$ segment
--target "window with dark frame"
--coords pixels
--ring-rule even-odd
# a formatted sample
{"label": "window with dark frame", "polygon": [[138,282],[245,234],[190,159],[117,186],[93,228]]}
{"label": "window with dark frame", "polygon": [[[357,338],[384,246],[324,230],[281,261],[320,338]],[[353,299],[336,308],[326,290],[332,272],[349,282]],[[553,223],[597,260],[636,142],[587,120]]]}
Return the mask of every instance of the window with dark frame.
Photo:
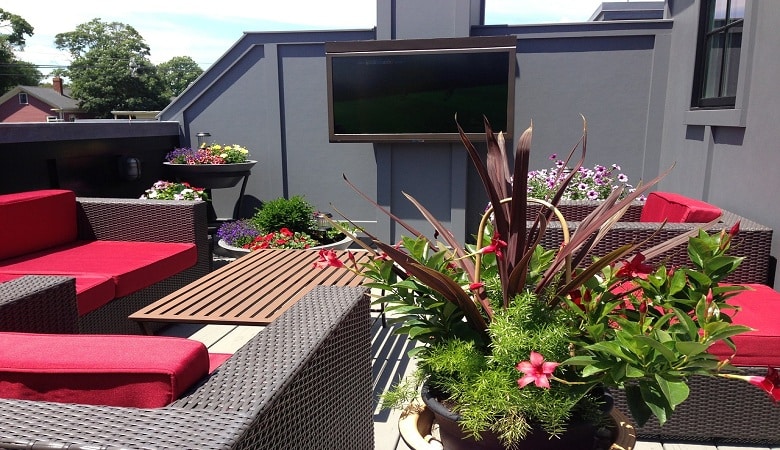
{"label": "window with dark frame", "polygon": [[18,94],[19,104],[23,104],[24,105],[28,104],[28,98],[27,93],[23,93],[23,92]]}
{"label": "window with dark frame", "polygon": [[702,7],[700,19],[699,37],[692,106],[696,108],[734,108],[735,104],[742,42],[742,33],[746,0],[702,0]]}

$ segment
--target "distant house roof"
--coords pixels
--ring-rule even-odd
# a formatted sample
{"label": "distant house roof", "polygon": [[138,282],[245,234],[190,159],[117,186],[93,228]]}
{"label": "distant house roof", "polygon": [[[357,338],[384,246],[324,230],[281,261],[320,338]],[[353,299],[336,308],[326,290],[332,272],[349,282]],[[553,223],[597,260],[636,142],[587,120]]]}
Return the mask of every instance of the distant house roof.
{"label": "distant house roof", "polygon": [[13,97],[23,92],[30,96],[34,97],[52,106],[53,109],[61,110],[65,112],[69,112],[80,111],[78,101],[62,93],[62,95],[55,90],[48,87],[26,86],[17,86],[0,97],[0,104]]}

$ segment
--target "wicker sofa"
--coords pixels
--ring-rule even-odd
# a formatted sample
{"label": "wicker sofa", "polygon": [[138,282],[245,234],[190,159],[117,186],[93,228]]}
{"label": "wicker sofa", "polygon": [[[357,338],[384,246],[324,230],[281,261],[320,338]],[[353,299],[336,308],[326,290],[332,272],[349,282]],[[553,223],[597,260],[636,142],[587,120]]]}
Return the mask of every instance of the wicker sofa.
{"label": "wicker sofa", "polygon": [[[171,405],[156,409],[109,407],[0,399],[0,449],[60,448],[77,449],[278,449],[373,449],[369,300],[365,289],[318,286],[281,317],[254,337],[208,377]],[[59,312],[38,307],[52,301],[75,305],[75,289],[72,278],[32,276],[0,285],[0,315],[5,321],[13,311],[14,320],[2,323],[3,330],[41,332],[58,328]]]}
{"label": "wicker sofa", "polygon": [[[112,284],[108,298],[114,298],[94,309],[82,310],[70,332],[140,334],[142,328],[127,319],[128,315],[169,293],[203,276],[210,270],[211,258],[208,239],[207,206],[200,202],[105,198],[83,198],[75,197],[75,243],[89,243],[93,241],[172,243],[194,244],[196,257],[192,259],[194,264],[158,281],[145,281],[136,276],[134,290],[115,297]],[[6,239],[13,239],[20,232],[28,232],[24,237],[28,241],[50,230],[59,230],[58,219],[67,215],[44,211],[46,207],[68,204],[56,196],[69,191],[47,190],[22,194],[36,195],[34,207],[24,206],[12,207],[23,202],[30,203],[26,198],[17,201],[18,194],[3,196],[13,198],[1,223],[0,229],[9,228]],[[43,263],[38,263],[33,271],[23,270],[32,261],[50,257],[51,251],[41,244],[24,242],[24,246],[40,245],[40,250],[29,255],[14,254],[11,250],[5,252],[15,257],[0,258],[0,282],[26,274],[72,275],[111,284],[110,268],[107,275],[96,276],[81,267],[77,258],[73,258],[72,271],[51,270]],[[26,214],[44,208],[32,224]],[[155,267],[151,256],[139,255],[139,261],[148,261],[149,267]],[[53,248],[77,249],[72,244]],[[77,256],[86,259],[86,251]],[[68,265],[68,257],[59,257]],[[93,266],[102,264],[102,260],[96,260]],[[54,246],[57,238],[50,238]]]}

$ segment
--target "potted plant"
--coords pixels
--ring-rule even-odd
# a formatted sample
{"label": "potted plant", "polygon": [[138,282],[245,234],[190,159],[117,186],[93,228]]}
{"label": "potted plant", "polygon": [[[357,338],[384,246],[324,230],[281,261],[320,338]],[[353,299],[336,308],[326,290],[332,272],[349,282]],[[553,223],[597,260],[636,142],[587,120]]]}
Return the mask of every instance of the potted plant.
{"label": "potted plant", "polygon": [[140,199],[170,200],[205,201],[209,200],[204,188],[194,187],[186,182],[173,182],[165,180],[159,180],[152,185],[149,189],[145,190]]}
{"label": "potted plant", "polygon": [[217,231],[218,245],[239,256],[253,250],[272,248],[295,249],[319,249],[323,248],[344,249],[348,247],[351,241],[350,233],[325,225],[322,221],[324,214],[318,211],[302,196],[297,195],[289,198],[282,197],[265,202],[254,214],[251,218],[226,223],[221,225]]}
{"label": "potted plant", "polygon": [[[693,374],[742,378],[770,392],[780,392],[780,380],[775,371],[754,379],[731,373],[734,368],[706,351],[713,343],[724,341],[733,347],[732,336],[750,329],[733,323],[726,299],[744,288],[719,283],[740,264],[741,258],[727,256],[731,240],[739,228],[709,236],[703,229],[687,234],[690,267],[650,267],[644,261],[681,243],[675,240],[645,253],[636,253],[639,243],[629,242],[602,258],[591,259],[588,252],[628,205],[657,182],[660,176],[629,193],[614,189],[601,206],[590,214],[560,248],[545,249],[537,245],[564,192],[584,161],[587,128],[583,129],[581,156],[545,205],[547,211],[534,222],[525,221],[528,201],[527,177],[532,127],[520,136],[511,172],[502,135],[495,135],[486,120],[487,164],[463,132],[461,137],[491,202],[473,244],[463,245],[419,202],[407,195],[435,229],[442,242],[432,240],[385,210],[411,233],[397,245],[389,245],[370,235],[380,253],[373,261],[361,266],[346,266],[324,250],[314,267],[341,266],[372,279],[367,285],[383,293],[374,301],[384,303],[403,334],[419,343],[411,353],[416,360],[417,372],[385,395],[385,405],[408,408],[423,387],[424,399],[454,413],[454,426],[441,426],[445,448],[539,448],[592,449],[608,418],[610,389],[625,389],[632,418],[640,425],[654,415],[662,424],[688,395],[687,377]],[[495,447],[477,447],[490,441]],[[563,164],[569,165],[574,149]],[[436,420],[448,422],[444,414]]]}
{"label": "potted plant", "polygon": [[164,164],[171,174],[178,179],[202,186],[208,189],[233,187],[243,178],[247,177],[257,161],[249,159],[249,151],[244,147],[236,144],[226,145],[215,143],[204,143],[195,149],[188,147],[176,148],[167,154]]}

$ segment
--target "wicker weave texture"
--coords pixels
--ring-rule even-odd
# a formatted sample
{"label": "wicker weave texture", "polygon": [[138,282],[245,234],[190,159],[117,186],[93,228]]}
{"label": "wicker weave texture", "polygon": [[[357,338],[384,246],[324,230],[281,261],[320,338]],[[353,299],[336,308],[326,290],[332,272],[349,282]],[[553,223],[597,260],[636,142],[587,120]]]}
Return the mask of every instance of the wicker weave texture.
{"label": "wicker weave texture", "polygon": [[0,330],[5,331],[44,333],[78,333],[75,279],[71,277],[49,276],[24,276],[19,278],[0,284]]}
{"label": "wicker weave texture", "polygon": [[[688,399],[676,408],[671,417],[662,427],[653,416],[644,426],[636,428],[638,438],[653,440],[669,440],[718,443],[723,444],[733,443],[768,446],[780,445],[780,407],[771,400],[761,389],[744,382],[704,376],[694,376],[689,379],[690,394]],[[613,391],[616,407],[624,411],[629,411],[623,390]],[[745,374],[766,375],[766,368],[745,368]]]}
{"label": "wicker weave texture", "polygon": [[[597,200],[561,200],[557,206],[567,221],[581,221],[597,207],[603,203]],[[621,221],[630,222],[638,222],[642,211],[643,203],[636,201],[631,203],[621,218]],[[542,207],[540,205],[529,203],[526,215],[527,220],[535,220],[537,215]],[[553,214],[552,220],[557,220]]]}
{"label": "wicker weave texture", "polygon": [[0,448],[15,449],[61,448],[76,449],[295,449],[373,449],[373,436],[368,296],[364,288],[326,287],[318,286],[271,325],[259,333],[229,359],[218,370],[186,396],[168,407],[153,410],[6,400],[0,400]]}

